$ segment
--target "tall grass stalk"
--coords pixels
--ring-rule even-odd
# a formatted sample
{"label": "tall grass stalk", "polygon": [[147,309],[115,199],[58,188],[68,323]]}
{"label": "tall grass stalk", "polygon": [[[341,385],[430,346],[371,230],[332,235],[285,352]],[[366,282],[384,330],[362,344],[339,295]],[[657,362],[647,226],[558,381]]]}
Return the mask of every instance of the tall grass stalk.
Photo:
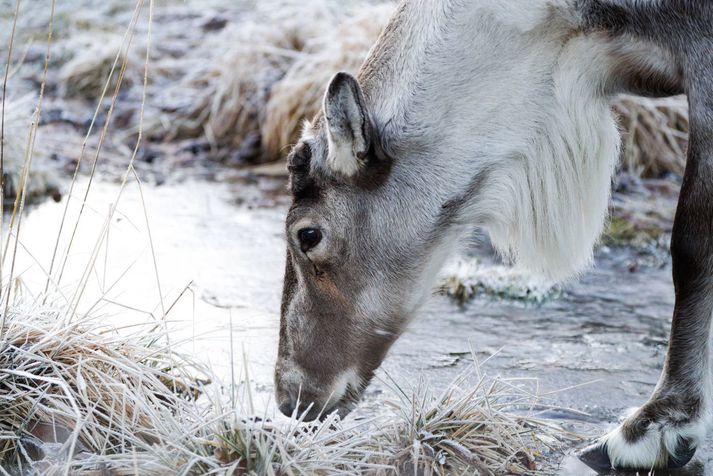
{"label": "tall grass stalk", "polygon": [[[5,167],[4,155],[5,149],[5,116],[7,92],[7,87],[12,56],[21,1],[16,0],[15,8],[10,36],[8,43],[8,55],[3,79],[1,111],[0,116],[0,303],[1,301],[3,285],[1,263],[4,262],[4,248],[2,244],[2,236],[4,229],[4,197],[5,177],[4,173]],[[2,339],[5,321],[5,314],[3,314],[0,324],[0,340]]]}
{"label": "tall grass stalk", "polygon": [[[47,45],[38,101],[29,131],[21,178],[14,204],[8,234],[8,245],[4,248],[9,251],[9,240],[13,232],[13,223],[17,216],[17,229],[15,233],[15,245],[13,249],[11,263],[7,283],[7,289],[4,294],[5,302],[3,314],[3,321],[8,312],[13,275],[15,266],[21,226],[27,192],[29,187],[30,173],[34,152],[36,136],[40,121],[51,52],[56,0],[52,0],[47,35]],[[0,261],[0,275],[2,272],[5,254]],[[4,295],[0,289],[0,301]],[[1,338],[4,326],[0,330]]]}

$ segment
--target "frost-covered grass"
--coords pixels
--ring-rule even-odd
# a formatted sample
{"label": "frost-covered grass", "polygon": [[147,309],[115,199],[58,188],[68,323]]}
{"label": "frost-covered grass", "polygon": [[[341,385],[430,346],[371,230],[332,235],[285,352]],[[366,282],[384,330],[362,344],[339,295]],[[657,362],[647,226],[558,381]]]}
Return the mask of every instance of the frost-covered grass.
{"label": "frost-covered grass", "polygon": [[5,472],[29,474],[96,474],[97,470],[117,474],[394,474],[405,471],[420,474],[535,474],[538,459],[570,442],[574,437],[555,424],[535,418],[526,410],[537,405],[539,400],[522,382],[487,378],[476,365],[445,389],[434,389],[423,383],[405,390],[394,385],[392,394],[384,398],[385,411],[363,421],[343,421],[331,414],[319,423],[303,423],[298,419],[274,421],[243,413],[244,402],[229,404],[231,382],[210,383],[212,377],[196,359],[174,352],[160,325],[130,331],[107,328],[94,319],[69,319],[63,310],[18,299],[8,308],[0,344],[0,465]]}
{"label": "frost-covered grass", "polygon": [[561,288],[555,283],[512,267],[497,264],[491,265],[485,265],[475,258],[458,260],[445,268],[442,274],[442,288],[445,293],[462,303],[479,296],[507,299],[535,303],[540,303],[560,294]]}

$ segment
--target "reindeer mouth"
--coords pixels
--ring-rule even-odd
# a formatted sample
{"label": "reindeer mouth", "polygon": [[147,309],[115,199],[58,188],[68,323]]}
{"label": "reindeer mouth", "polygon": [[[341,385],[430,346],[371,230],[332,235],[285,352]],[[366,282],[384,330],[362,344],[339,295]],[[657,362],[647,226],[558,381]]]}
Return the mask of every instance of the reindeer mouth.
{"label": "reindeer mouth", "polygon": [[336,413],[340,419],[343,419],[356,408],[361,399],[364,388],[356,389],[349,384],[343,396],[338,400],[327,407],[315,408],[314,404],[307,407],[302,413],[296,416],[304,422],[318,421],[323,422]]}
{"label": "reindeer mouth", "polygon": [[341,401],[341,400],[326,411],[320,413],[318,416],[319,421],[323,422],[336,413],[340,419],[343,419],[355,409],[357,405],[358,401]]}

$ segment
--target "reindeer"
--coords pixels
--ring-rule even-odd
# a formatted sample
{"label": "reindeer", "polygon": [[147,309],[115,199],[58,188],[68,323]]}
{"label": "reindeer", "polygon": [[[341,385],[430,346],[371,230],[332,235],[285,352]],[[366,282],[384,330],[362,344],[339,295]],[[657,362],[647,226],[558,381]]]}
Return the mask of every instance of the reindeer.
{"label": "reindeer", "polygon": [[304,412],[307,420],[335,411],[344,416],[354,407],[388,350],[431,293],[437,272],[470,225],[486,227],[498,251],[518,264],[562,281],[587,268],[604,222],[620,138],[610,106],[612,96],[624,92],[656,97],[688,93],[690,108],[690,146],[671,242],[676,301],[667,356],[659,383],[649,401],[623,423],[581,454],[584,461],[596,468],[660,468],[685,466],[703,441],[713,408],[709,344],[713,297],[713,2],[698,0],[404,0],[368,56],[357,77],[339,72],[328,85],[321,114],[308,124],[288,159],[293,203],[286,220],[287,256],[281,312],[279,353],[275,373],[277,400],[282,413]]}

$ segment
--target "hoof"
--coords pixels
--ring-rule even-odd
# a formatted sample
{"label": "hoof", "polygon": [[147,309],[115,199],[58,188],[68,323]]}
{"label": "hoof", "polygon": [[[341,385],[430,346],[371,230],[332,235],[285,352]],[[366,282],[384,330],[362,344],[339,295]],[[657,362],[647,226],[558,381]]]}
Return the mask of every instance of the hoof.
{"label": "hoof", "polygon": [[607,472],[611,470],[612,466],[607,449],[606,444],[596,443],[585,448],[579,452],[578,456],[581,461],[588,466],[598,472]]}
{"label": "hoof", "polygon": [[680,437],[676,448],[675,455],[669,455],[668,462],[668,468],[673,469],[680,468],[688,464],[696,453],[696,448],[689,439]]}
{"label": "hoof", "polygon": [[[601,473],[605,473],[615,469],[629,469],[633,470],[640,469],[649,469],[651,468],[636,468],[614,467],[610,459],[606,443],[598,442],[587,447],[580,451],[578,455],[579,459],[585,464],[596,471]],[[667,469],[678,469],[687,465],[692,459],[696,452],[696,448],[689,439],[684,438],[680,438],[674,455],[669,455],[667,462]]]}

